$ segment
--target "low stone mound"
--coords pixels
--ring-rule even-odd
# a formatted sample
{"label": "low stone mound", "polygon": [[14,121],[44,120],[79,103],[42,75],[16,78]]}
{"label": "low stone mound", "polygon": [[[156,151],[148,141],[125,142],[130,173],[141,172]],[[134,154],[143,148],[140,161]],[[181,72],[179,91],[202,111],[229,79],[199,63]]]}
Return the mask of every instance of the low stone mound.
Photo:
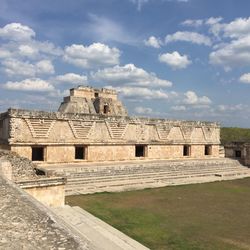
{"label": "low stone mound", "polygon": [[17,153],[6,150],[0,150],[0,160],[6,160],[10,162],[12,166],[12,175],[13,181],[17,181],[27,179],[35,179],[40,178],[40,176],[36,174],[36,168],[37,166],[33,162],[26,158],[22,157],[20,157]]}

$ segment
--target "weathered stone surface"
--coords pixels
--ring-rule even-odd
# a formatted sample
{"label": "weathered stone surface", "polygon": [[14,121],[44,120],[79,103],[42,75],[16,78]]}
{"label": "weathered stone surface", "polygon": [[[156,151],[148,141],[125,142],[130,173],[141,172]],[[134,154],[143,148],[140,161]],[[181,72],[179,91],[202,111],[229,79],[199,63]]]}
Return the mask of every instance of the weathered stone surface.
{"label": "weathered stone surface", "polygon": [[[5,145],[9,146],[10,150],[18,153],[20,155],[32,159],[33,152],[37,147],[41,147],[42,155],[38,161],[55,162],[73,162],[80,159],[86,161],[94,161],[133,160],[137,159],[135,145],[144,145],[143,159],[159,159],[182,158],[185,145],[192,146],[189,157],[200,158],[205,158],[205,145],[212,145],[211,155],[219,157],[220,129],[219,124],[214,122],[186,121],[132,117],[127,116],[125,109],[117,98],[116,92],[112,90],[101,89],[100,90],[82,86],[75,89],[70,89],[70,97],[65,97],[64,102],[57,112],[34,111],[15,109],[9,109],[7,113],[0,115],[0,121],[2,125],[0,128],[0,144],[2,148]],[[84,157],[76,157],[75,153],[77,145],[85,148]]]}
{"label": "weathered stone surface", "polygon": [[9,161],[11,163],[12,167],[12,177],[13,181],[16,181],[26,179],[36,179],[40,178],[40,177],[36,175],[36,170],[35,170],[37,166],[31,161],[29,159],[22,157],[20,157],[17,153],[5,150],[0,150],[0,159]]}
{"label": "weathered stone surface", "polygon": [[59,108],[59,112],[65,113],[69,113],[100,114],[108,115],[127,116],[127,112],[125,108],[122,104],[117,98],[117,94],[115,90],[107,89],[101,88],[103,89],[96,89],[89,87],[80,86],[70,90],[70,96],[64,98],[64,102],[62,102]]}
{"label": "weathered stone surface", "polygon": [[138,189],[151,188],[172,185],[178,185],[192,183],[208,182],[232,179],[242,178],[250,176],[250,169],[243,166],[236,160],[225,158],[211,158],[200,160],[190,159],[185,161],[181,160],[169,160],[136,162],[96,163],[74,164],[47,165],[43,167],[50,171],[54,171],[59,174],[63,174],[67,176],[66,195],[86,193],[91,193],[107,191],[120,191]]}
{"label": "weathered stone surface", "polygon": [[9,183],[0,176],[0,249],[8,250],[21,249],[30,250],[39,249],[43,250],[48,249],[89,249],[87,241],[80,242],[75,238],[61,226],[55,220],[48,210],[39,204],[22,191]]}
{"label": "weathered stone surface", "polygon": [[225,145],[224,146],[225,152],[225,156],[227,157],[234,158],[238,160],[242,163],[247,166],[250,166],[250,142],[246,141],[237,141],[239,142],[234,142],[228,143]]}

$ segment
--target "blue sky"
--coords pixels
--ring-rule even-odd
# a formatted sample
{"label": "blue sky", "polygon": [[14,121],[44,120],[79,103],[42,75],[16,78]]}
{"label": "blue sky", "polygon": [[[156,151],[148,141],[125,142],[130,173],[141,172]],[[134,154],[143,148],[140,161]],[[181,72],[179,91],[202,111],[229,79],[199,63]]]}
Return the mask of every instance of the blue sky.
{"label": "blue sky", "polygon": [[0,112],[10,107],[43,110],[57,110],[63,96],[68,95],[68,89],[81,85],[89,85],[95,87],[107,87],[116,89],[131,115],[158,117],[170,119],[200,120],[217,121],[226,126],[250,127],[250,101],[249,97],[250,83],[250,0],[76,0],[72,1],[62,0],[44,1],[32,0],[0,0]]}

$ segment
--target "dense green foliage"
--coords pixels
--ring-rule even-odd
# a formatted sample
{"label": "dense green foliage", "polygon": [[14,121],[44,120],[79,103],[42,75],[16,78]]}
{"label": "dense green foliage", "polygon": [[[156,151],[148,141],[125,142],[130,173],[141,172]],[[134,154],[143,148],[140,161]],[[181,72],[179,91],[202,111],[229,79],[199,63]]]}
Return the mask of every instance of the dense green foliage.
{"label": "dense green foliage", "polygon": [[70,196],[66,198],[66,202],[73,206],[77,205],[88,211],[122,231],[151,249],[194,250],[219,250],[231,250],[250,249],[250,215],[249,211],[250,205],[250,178],[240,180],[226,181],[202,184],[198,184],[169,187],[117,193],[104,193],[89,195]]}
{"label": "dense green foliage", "polygon": [[221,129],[221,143],[223,144],[234,141],[250,141],[250,129],[243,128],[231,127],[224,127],[222,128]]}

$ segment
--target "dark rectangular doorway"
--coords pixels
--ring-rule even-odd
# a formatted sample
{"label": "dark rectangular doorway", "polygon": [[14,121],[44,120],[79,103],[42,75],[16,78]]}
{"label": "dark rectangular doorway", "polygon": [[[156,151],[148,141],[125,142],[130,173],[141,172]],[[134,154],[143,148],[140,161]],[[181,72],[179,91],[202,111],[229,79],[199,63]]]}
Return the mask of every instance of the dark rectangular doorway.
{"label": "dark rectangular doorway", "polygon": [[135,156],[138,157],[144,157],[145,155],[145,146],[143,145],[136,145],[135,148]]}
{"label": "dark rectangular doorway", "polygon": [[183,156],[190,156],[191,154],[191,146],[189,145],[184,145],[183,148]]}
{"label": "dark rectangular doorway", "polygon": [[75,159],[81,160],[85,159],[85,147],[83,146],[76,146],[75,149]]}
{"label": "dark rectangular doorway", "polygon": [[32,161],[44,161],[44,147],[32,147]]}
{"label": "dark rectangular doorway", "polygon": [[205,155],[212,155],[212,146],[210,145],[205,145]]}
{"label": "dark rectangular doorway", "polygon": [[241,150],[235,150],[235,157],[237,158],[241,158]]}

